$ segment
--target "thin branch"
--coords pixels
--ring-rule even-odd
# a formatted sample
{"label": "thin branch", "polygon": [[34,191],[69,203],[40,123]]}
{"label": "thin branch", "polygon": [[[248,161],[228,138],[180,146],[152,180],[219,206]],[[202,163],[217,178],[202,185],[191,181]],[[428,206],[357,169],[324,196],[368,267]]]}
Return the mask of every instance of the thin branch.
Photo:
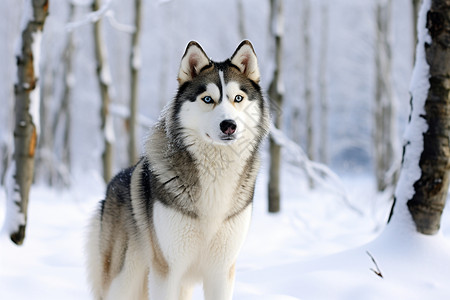
{"label": "thin branch", "polygon": [[112,0],[107,0],[98,10],[88,13],[85,17],[80,20],[72,22],[66,24],[65,29],[70,32],[77,28],[88,24],[95,23],[99,20],[105,15],[106,15],[110,8]]}
{"label": "thin branch", "polygon": [[374,258],[370,253],[369,251],[366,251],[367,255],[370,257],[376,268],[376,270],[372,268],[369,269],[375,273],[375,274],[381,278],[384,278]]}
{"label": "thin branch", "polygon": [[270,136],[278,145],[283,147],[293,158],[293,163],[304,169],[309,177],[320,185],[330,189],[334,192],[340,195],[347,206],[361,216],[365,214],[350,202],[345,188],[338,175],[333,172],[329,167],[323,164],[316,162],[310,160],[302,148],[296,143],[290,139],[280,130],[271,125],[270,130]]}
{"label": "thin branch", "polygon": [[135,26],[121,23],[115,18],[115,12],[111,10],[108,10],[105,14],[111,26],[117,30],[123,32],[127,33],[132,34],[136,31],[136,27]]}

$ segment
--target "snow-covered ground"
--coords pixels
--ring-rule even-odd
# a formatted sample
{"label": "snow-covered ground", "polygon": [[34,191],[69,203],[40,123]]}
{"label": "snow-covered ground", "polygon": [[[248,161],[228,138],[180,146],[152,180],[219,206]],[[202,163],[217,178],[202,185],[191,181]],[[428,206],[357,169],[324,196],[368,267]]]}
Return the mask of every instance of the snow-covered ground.
{"label": "snow-covered ground", "polygon": [[[266,171],[264,167],[258,181],[252,225],[246,242],[239,257],[234,299],[246,300],[257,299],[285,300],[298,299],[450,299],[450,248],[449,244],[450,222],[444,213],[442,233],[433,237],[405,234],[395,228],[384,230],[383,225],[390,205],[386,198],[375,193],[372,178],[362,175],[343,177],[352,208],[341,198],[321,187],[311,192],[307,187],[301,171],[287,165],[283,177],[283,192],[282,212],[274,215],[266,213]],[[14,300],[29,299],[90,299],[84,268],[84,254],[83,247],[87,221],[98,202],[103,196],[104,185],[96,174],[86,174],[75,182],[72,189],[64,191],[55,190],[45,186],[34,186],[31,197],[28,229],[25,244],[21,247],[14,246],[5,234],[0,234],[0,299]],[[0,190],[0,222],[3,222],[5,195],[4,190]],[[367,251],[373,256],[384,278],[379,277],[371,269],[378,270]],[[203,299],[200,286],[194,294],[194,299]]]}

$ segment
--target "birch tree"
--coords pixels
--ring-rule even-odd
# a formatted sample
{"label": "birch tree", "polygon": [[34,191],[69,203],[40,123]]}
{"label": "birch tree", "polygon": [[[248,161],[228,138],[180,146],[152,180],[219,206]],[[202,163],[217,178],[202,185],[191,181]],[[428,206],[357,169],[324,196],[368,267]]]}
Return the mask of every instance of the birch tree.
{"label": "birch tree", "polygon": [[[304,57],[304,96],[306,112],[305,111],[306,121],[306,134],[307,144],[306,146],[308,158],[311,160],[315,160],[314,134],[313,129],[313,109],[314,107],[312,89],[313,91],[312,83],[311,60],[311,50],[310,27],[310,21],[311,9],[309,0],[303,0],[303,14],[302,12],[303,20],[303,30],[304,52],[303,59]],[[310,178],[309,182],[311,187],[313,186],[312,180]]]}
{"label": "birch tree", "polygon": [[237,0],[237,4],[238,22],[238,29],[239,35],[242,40],[246,38],[247,37],[247,33],[245,23],[246,18],[245,17],[245,12],[243,0]]}
{"label": "birch tree", "polygon": [[[47,51],[42,59],[46,62],[42,67],[41,96],[42,100],[40,112],[41,122],[41,133],[38,146],[39,151],[36,160],[36,165],[35,176],[42,182],[48,182],[49,186],[70,186],[70,128],[71,118],[70,101],[74,78],[72,71],[72,58],[74,50],[73,31],[68,29],[64,49],[62,52],[55,55],[54,51]],[[69,1],[69,7],[68,22],[74,21],[75,7],[73,1]],[[54,44],[55,40],[51,40],[47,43]],[[61,85],[63,87],[61,92],[60,90]]]}
{"label": "birch tree", "polygon": [[322,19],[320,33],[320,46],[319,69],[319,89],[320,109],[321,117],[320,130],[319,157],[320,161],[325,164],[328,163],[328,101],[327,78],[327,59],[328,37],[328,21],[329,17],[328,6],[328,0],[322,0],[321,7],[321,13]]}
{"label": "birch tree", "polygon": [[7,198],[8,204],[6,225],[9,231],[11,240],[19,246],[24,242],[28,213],[29,194],[33,178],[35,153],[39,132],[39,105],[40,101],[39,84],[39,69],[40,45],[43,27],[48,13],[49,0],[26,0],[20,42],[16,59],[17,65],[17,80],[15,86],[15,116],[14,139],[14,153],[7,186]]}
{"label": "birch tree", "polygon": [[[271,103],[274,126],[280,130],[282,122],[281,109],[283,102],[283,93],[284,91],[282,77],[282,50],[284,23],[283,14],[283,0],[271,0],[271,13],[270,22],[272,35],[274,39],[275,50],[274,53],[275,66],[273,76],[268,91]],[[278,212],[280,209],[280,178],[281,156],[281,148],[272,137],[269,138],[270,148],[270,161],[269,174],[268,197],[268,208],[269,212]]]}
{"label": "birch tree", "polygon": [[410,120],[405,135],[403,162],[400,178],[396,189],[394,205],[391,214],[391,223],[413,223],[419,233],[430,235],[437,233],[439,229],[441,216],[446,202],[449,182],[450,158],[450,143],[449,139],[450,131],[450,2],[445,0],[424,0],[419,14],[418,29],[418,40],[415,63],[411,85],[411,111]]}
{"label": "birch tree", "polygon": [[134,0],[135,22],[135,28],[132,34],[132,40],[130,60],[130,72],[131,76],[130,81],[130,107],[129,130],[129,144],[128,148],[129,156],[129,161],[130,165],[134,165],[137,161],[138,152],[137,149],[137,143],[136,139],[137,133],[137,115],[139,83],[139,72],[141,60],[140,53],[140,45],[141,19],[141,12],[142,0]]}
{"label": "birch tree", "polygon": [[[70,30],[67,35],[67,40],[63,54],[64,66],[63,74],[64,86],[62,97],[61,104],[57,112],[56,118],[53,124],[53,131],[56,137],[57,128],[61,126],[63,127],[62,137],[59,145],[61,146],[60,151],[60,160],[58,170],[59,177],[62,179],[63,184],[67,186],[70,184],[71,152],[70,146],[71,142],[71,125],[72,113],[70,107],[72,90],[74,85],[73,62],[73,54],[75,49],[74,34],[72,30]],[[75,14],[75,4],[71,1],[69,5],[69,22],[73,21]],[[56,140],[55,138],[55,144],[58,144]]]}
{"label": "birch tree", "polygon": [[396,139],[395,114],[395,105],[393,96],[392,81],[391,30],[391,22],[392,0],[379,0],[376,7],[376,43],[375,59],[376,73],[375,94],[374,117],[374,143],[375,168],[377,187],[379,191],[384,191],[386,188],[394,186],[396,179],[396,150],[395,143]]}
{"label": "birch tree", "polygon": [[[103,141],[104,147],[102,155],[103,169],[103,177],[106,183],[112,178],[112,160],[114,135],[112,119],[109,110],[111,100],[110,93],[110,86],[111,78],[110,69],[108,63],[106,47],[103,36],[103,20],[100,16],[94,23],[94,32],[95,54],[97,66],[96,67],[98,81],[100,90],[101,100],[101,109],[100,113],[101,117],[101,129],[103,137]],[[92,9],[93,12],[100,11],[101,5],[101,0],[93,0]]]}

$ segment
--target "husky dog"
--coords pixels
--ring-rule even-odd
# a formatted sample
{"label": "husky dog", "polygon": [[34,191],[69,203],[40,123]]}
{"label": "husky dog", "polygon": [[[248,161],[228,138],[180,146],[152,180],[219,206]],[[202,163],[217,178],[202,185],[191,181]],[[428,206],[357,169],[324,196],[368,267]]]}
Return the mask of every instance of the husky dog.
{"label": "husky dog", "polygon": [[115,299],[126,300],[143,299],[162,300],[191,299],[193,287],[197,282],[203,282],[205,300],[223,300],[232,298],[234,283],[236,258],[249,228],[256,177],[259,167],[259,147],[269,128],[268,108],[263,98],[259,84],[260,74],[254,49],[250,41],[243,41],[232,56],[224,62],[211,61],[197,42],[189,42],[182,60],[178,75],[179,88],[175,98],[167,105],[156,125],[152,130],[146,143],[143,156],[135,166],[122,171],[112,179],[107,188],[106,199],[100,202],[100,207],[91,222],[88,243],[88,269],[89,279],[96,299]]}

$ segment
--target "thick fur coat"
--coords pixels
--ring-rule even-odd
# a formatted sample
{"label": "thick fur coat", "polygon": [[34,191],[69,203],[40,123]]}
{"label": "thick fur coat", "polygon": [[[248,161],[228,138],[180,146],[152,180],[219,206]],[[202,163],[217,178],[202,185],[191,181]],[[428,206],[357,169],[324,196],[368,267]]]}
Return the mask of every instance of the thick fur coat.
{"label": "thick fur coat", "polygon": [[206,300],[228,300],[232,298],[236,259],[249,227],[255,182],[259,167],[259,147],[268,130],[269,123],[268,110],[259,86],[259,72],[256,55],[250,42],[243,41],[229,60],[219,63],[211,61],[197,42],[190,42],[182,59],[178,77],[179,87],[176,97],[169,103],[149,135],[142,158],[136,165],[121,172],[109,183],[105,199],[91,221],[88,242],[88,274],[95,299],[144,299],[161,300],[190,299],[194,285],[202,281]]}

